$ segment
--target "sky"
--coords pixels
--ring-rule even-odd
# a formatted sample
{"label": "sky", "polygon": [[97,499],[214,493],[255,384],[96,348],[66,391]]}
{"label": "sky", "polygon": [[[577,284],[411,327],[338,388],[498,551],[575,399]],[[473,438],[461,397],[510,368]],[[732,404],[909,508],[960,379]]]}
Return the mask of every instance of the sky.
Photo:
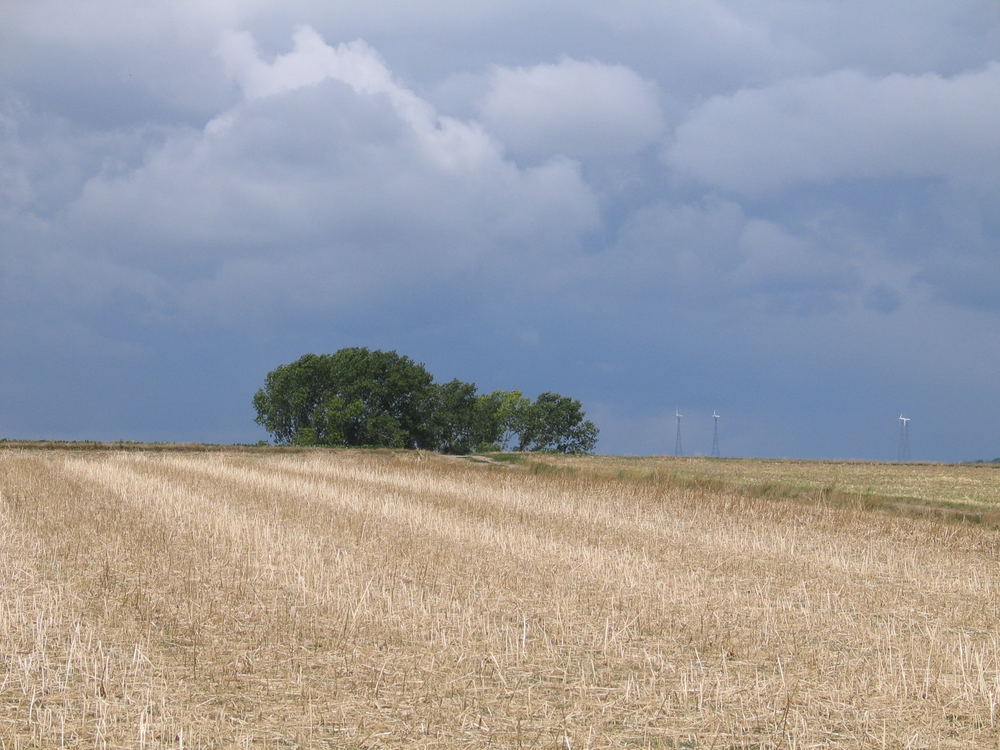
{"label": "sky", "polygon": [[435,378],[474,381],[481,390],[555,391],[578,398],[601,429],[601,454],[672,454],[678,408],[688,455],[712,451],[712,411],[719,410],[722,455],[893,460],[897,455],[900,412],[909,415],[912,458],[938,462],[1000,457],[1000,5],[994,0],[811,0],[696,0],[412,1],[94,0],[83,15],[71,0],[11,0],[0,11],[0,438],[254,442],[267,436],[255,423],[251,396],[276,365],[349,346],[392,349],[425,364]]}

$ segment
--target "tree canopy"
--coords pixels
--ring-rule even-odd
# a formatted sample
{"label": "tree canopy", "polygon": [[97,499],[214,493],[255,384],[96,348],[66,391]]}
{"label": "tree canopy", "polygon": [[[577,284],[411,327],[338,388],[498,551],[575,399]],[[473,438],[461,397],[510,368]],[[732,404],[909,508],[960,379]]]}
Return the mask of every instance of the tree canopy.
{"label": "tree canopy", "polygon": [[596,444],[599,429],[586,418],[579,401],[554,393],[543,393],[533,402],[517,390],[479,394],[475,385],[455,379],[437,384],[424,366],[398,353],[351,347],[326,355],[307,354],[266,374],[264,387],[252,397],[257,420],[278,444],[419,448],[449,453],[466,453],[490,448],[571,453],[591,452]]}

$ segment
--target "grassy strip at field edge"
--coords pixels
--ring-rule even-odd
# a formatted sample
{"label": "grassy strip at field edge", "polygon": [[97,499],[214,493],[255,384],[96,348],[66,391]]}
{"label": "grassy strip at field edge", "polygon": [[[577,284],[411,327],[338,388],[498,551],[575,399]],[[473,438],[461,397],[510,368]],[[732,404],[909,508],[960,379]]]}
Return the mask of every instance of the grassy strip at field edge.
{"label": "grassy strip at field edge", "polygon": [[[583,473],[596,477],[662,485],[664,489],[679,488],[720,492],[725,491],[738,492],[759,498],[813,503],[818,502],[835,506],[859,508],[915,518],[927,517],[939,520],[967,523],[1000,529],[1000,506],[969,500],[953,500],[884,493],[871,489],[858,490],[840,486],[834,481],[820,486],[772,479],[759,481],[751,470],[746,473],[746,478],[724,478],[709,476],[692,471],[684,473],[667,469],[629,466],[618,468],[588,463],[588,457],[561,457],[520,454],[492,454],[485,454],[494,460],[523,466],[529,473]],[[785,462],[785,459],[721,459],[728,462]],[[626,457],[613,459],[615,463],[634,463],[651,459]],[[808,462],[836,466],[848,462]],[[576,465],[565,465],[569,459]],[[986,463],[986,470],[994,469]]]}

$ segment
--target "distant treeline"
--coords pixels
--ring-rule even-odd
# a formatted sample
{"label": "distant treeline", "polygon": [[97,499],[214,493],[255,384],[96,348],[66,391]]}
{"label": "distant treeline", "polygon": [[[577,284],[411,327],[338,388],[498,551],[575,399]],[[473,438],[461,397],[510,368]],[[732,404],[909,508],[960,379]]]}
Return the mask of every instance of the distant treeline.
{"label": "distant treeline", "polygon": [[257,420],[278,444],[417,448],[457,454],[488,450],[554,451],[564,453],[589,453],[596,445],[598,428],[586,418],[579,401],[556,393],[542,393],[533,402],[518,390],[478,393],[476,385],[455,379],[437,384],[423,365],[393,351],[372,350],[352,346],[327,355],[307,354],[266,374],[265,385],[253,397]]}

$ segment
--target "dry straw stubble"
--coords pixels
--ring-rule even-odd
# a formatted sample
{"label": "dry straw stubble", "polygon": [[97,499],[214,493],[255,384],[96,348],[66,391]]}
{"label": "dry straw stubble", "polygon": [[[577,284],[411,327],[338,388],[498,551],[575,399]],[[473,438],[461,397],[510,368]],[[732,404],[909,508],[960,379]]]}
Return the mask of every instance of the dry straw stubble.
{"label": "dry straw stubble", "polygon": [[564,747],[980,747],[997,745],[1000,654],[997,533],[988,528],[890,516],[859,508],[782,501],[717,484],[647,482],[582,472],[539,473],[405,453],[47,452],[8,450],[0,453],[0,581],[0,747]]}

